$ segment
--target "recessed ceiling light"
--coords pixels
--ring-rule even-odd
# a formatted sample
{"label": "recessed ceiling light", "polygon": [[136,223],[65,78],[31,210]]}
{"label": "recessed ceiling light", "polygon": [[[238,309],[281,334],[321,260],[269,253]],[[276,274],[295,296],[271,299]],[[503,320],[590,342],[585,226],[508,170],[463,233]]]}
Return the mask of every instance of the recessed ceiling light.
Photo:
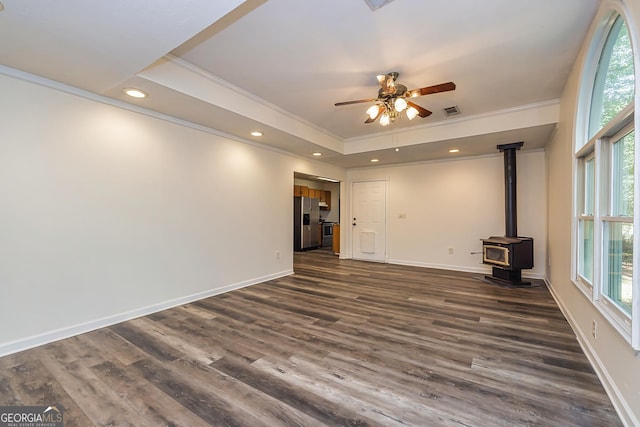
{"label": "recessed ceiling light", "polygon": [[395,148],[395,152],[399,152],[400,151],[399,148]]}
{"label": "recessed ceiling light", "polygon": [[375,158],[370,160],[372,163],[376,163],[379,162],[379,159]]}
{"label": "recessed ceiling light", "polygon": [[449,153],[458,153],[460,150],[456,148],[452,149],[451,150],[450,148]]}
{"label": "recessed ceiling light", "polygon": [[322,153],[318,152],[314,152],[313,154],[312,152],[312,155],[317,157],[322,156]]}
{"label": "recessed ceiling light", "polygon": [[133,88],[126,88],[122,91],[129,96],[136,98],[145,98],[149,95],[147,93],[139,89]]}
{"label": "recessed ceiling light", "polygon": [[259,131],[253,131],[252,130],[251,135],[255,137],[259,137],[263,136],[263,133]]}

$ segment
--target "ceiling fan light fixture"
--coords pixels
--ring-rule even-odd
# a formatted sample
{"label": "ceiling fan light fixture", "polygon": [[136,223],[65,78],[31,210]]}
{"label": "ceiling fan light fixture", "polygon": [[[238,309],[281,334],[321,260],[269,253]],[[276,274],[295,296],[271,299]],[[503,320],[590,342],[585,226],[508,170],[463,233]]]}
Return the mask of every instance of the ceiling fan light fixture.
{"label": "ceiling fan light fixture", "polygon": [[395,110],[398,112],[400,112],[404,111],[407,107],[407,103],[405,99],[403,98],[397,98],[394,103]]}
{"label": "ceiling fan light fixture", "polygon": [[406,99],[426,95],[455,90],[456,86],[453,82],[448,82],[410,90],[405,86],[395,82],[398,76],[398,72],[391,72],[384,75],[382,74],[376,76],[380,87],[376,98],[371,98],[340,102],[333,104],[337,107],[345,105],[374,102],[374,104],[365,111],[368,116],[364,123],[367,124],[378,121],[381,126],[387,126],[393,123],[398,119],[401,112],[406,112],[407,118],[411,120],[418,116],[424,118],[432,114],[432,112]]}
{"label": "ceiling fan light fixture", "polygon": [[414,119],[418,114],[418,110],[413,107],[409,107],[406,111],[407,118],[410,120]]}
{"label": "ceiling fan light fixture", "polygon": [[379,115],[380,109],[379,105],[374,105],[370,107],[369,108],[366,112],[372,121],[374,119]]}

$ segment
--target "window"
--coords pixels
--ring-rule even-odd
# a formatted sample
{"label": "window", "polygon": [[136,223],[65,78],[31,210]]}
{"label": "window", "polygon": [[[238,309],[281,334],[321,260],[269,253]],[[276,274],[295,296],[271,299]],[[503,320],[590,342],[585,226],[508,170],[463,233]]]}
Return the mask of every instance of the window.
{"label": "window", "polygon": [[623,19],[618,16],[613,25],[606,40],[600,59],[594,83],[591,102],[589,126],[589,138],[593,136],[614,118],[616,114],[634,100],[634,79],[633,56],[628,32]]}
{"label": "window", "polygon": [[631,315],[632,301],[633,251],[634,159],[634,132],[632,131],[613,142],[611,149],[611,166],[610,215],[603,217],[604,241],[604,249],[605,259],[603,264],[604,270],[602,293],[627,314]]}
{"label": "window", "polygon": [[603,281],[602,294],[608,298],[626,314],[631,315],[633,267],[633,198],[634,176],[633,171],[634,151],[634,132],[632,131],[613,142],[611,149],[611,188],[609,192],[610,198],[610,214],[603,217],[604,240]]}
{"label": "window", "polygon": [[576,282],[610,321],[632,344],[636,349],[640,349],[640,323],[636,320],[640,313],[634,313],[634,301],[640,299],[638,288],[638,266],[633,262],[637,244],[634,235],[635,213],[640,210],[639,201],[634,197],[637,177],[635,173],[636,145],[634,122],[635,75],[633,52],[627,27],[622,16],[616,15],[611,17],[601,37],[596,36],[592,42],[592,57],[598,61],[586,64],[581,103],[585,105],[584,118],[576,122],[585,124],[583,132],[577,132],[576,171],[577,192],[575,200],[576,224],[575,260]]}
{"label": "window", "polygon": [[579,269],[578,273],[585,283],[592,287],[593,279],[594,235],[593,237],[594,225],[595,197],[595,159],[592,154],[582,160],[582,167],[583,171],[582,182],[584,186],[582,194],[582,207],[581,214],[579,218],[579,236],[580,246],[579,250],[580,262],[578,263]]}

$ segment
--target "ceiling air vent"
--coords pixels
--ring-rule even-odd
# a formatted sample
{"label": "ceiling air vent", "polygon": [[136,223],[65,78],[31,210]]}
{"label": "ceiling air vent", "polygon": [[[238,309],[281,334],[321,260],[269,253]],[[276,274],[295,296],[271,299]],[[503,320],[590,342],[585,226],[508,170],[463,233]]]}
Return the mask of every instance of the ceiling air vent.
{"label": "ceiling air vent", "polygon": [[393,1],[394,0],[364,0],[367,5],[369,6],[372,11],[374,11],[387,5]]}
{"label": "ceiling air vent", "polygon": [[445,112],[446,116],[451,116],[455,115],[460,114],[460,110],[459,110],[458,106],[450,106],[452,107],[447,107],[442,110]]}

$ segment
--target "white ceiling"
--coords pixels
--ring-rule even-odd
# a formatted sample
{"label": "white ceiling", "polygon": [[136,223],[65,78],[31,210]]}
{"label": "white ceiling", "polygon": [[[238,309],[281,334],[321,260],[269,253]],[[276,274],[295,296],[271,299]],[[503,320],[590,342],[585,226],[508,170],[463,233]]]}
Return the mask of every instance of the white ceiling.
{"label": "white ceiling", "polygon": [[[261,129],[265,135],[257,141],[308,158],[315,150],[323,153],[322,161],[346,167],[368,166],[372,157],[380,158],[378,165],[451,157],[447,150],[452,147],[462,150],[455,156],[471,156],[496,153],[496,144],[525,141],[524,149],[542,149],[554,130],[558,115],[558,101],[599,0],[396,0],[374,11],[364,0],[215,0],[166,1],[96,0],[37,1],[1,0],[5,7],[0,13],[0,60],[4,65],[206,126],[248,140],[250,130]],[[376,97],[378,88],[376,74],[399,71],[398,81],[411,89],[451,81],[457,84],[457,90],[417,98],[413,101],[434,112],[431,116],[410,121],[404,118],[384,129],[378,123],[364,124],[369,104],[335,107],[334,102]],[[121,93],[124,86],[137,86],[151,94],[146,100],[131,100]],[[457,104],[462,113],[448,118],[441,109]]]}

